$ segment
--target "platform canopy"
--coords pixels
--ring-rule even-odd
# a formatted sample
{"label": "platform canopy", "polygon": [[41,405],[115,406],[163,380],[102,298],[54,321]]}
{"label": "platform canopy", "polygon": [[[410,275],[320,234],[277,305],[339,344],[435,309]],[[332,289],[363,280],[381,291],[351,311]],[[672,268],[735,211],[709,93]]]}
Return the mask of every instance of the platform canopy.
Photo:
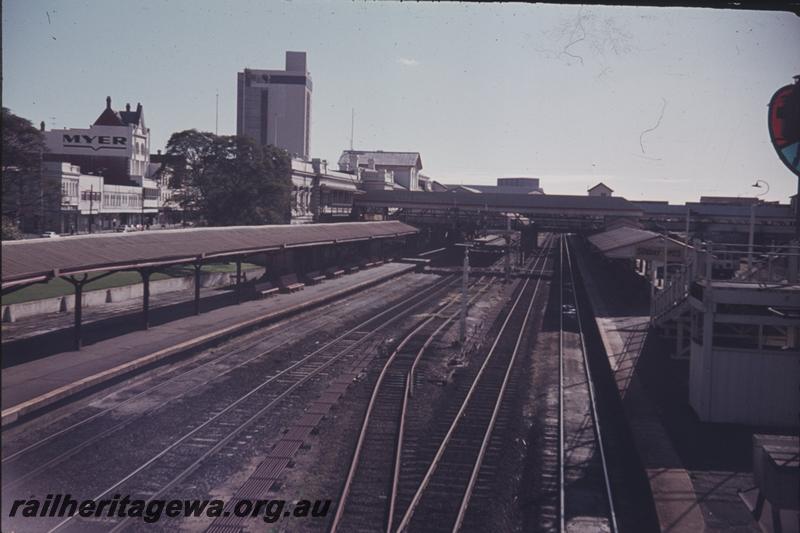
{"label": "platform canopy", "polygon": [[127,270],[237,256],[286,248],[292,248],[391,238],[418,233],[416,228],[397,221],[379,222],[354,222],[299,225],[280,225],[197,228],[177,230],[151,230],[134,233],[111,233],[2,242],[2,289],[42,281],[54,277],[93,272]]}
{"label": "platform canopy", "polygon": [[668,261],[679,262],[683,260],[683,256],[686,245],[679,241],[651,231],[633,227],[624,226],[593,235],[588,238],[589,242],[599,251],[610,258],[641,259],[663,262],[665,246],[667,250]]}

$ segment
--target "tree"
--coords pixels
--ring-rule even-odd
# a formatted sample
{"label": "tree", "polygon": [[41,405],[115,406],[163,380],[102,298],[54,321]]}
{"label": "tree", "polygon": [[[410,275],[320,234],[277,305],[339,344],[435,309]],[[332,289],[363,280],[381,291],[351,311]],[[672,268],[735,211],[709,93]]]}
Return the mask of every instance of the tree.
{"label": "tree", "polygon": [[166,146],[165,161],[162,171],[168,172],[170,179],[170,187],[176,190],[175,200],[184,210],[197,214],[199,210],[200,193],[197,184],[201,179],[204,173],[209,150],[216,137],[215,135],[209,132],[199,132],[194,129],[173,133]]}
{"label": "tree", "polygon": [[221,226],[273,224],[288,223],[290,217],[291,161],[286,151],[270,146],[259,146],[249,138],[236,136],[217,136],[210,133],[188,130],[173,134],[167,145],[167,154],[172,166],[173,183],[181,188],[180,199],[183,208],[193,211],[209,225]]}
{"label": "tree", "polygon": [[15,115],[8,108],[2,107],[2,215],[10,220],[14,226],[21,224],[41,229],[45,207],[52,204],[57,195],[59,186],[44,183],[41,169],[42,155],[46,150],[44,137],[40,131],[33,126],[29,120]]}
{"label": "tree", "polygon": [[9,217],[3,216],[2,219],[2,240],[16,240],[22,238],[22,234],[17,227]]}

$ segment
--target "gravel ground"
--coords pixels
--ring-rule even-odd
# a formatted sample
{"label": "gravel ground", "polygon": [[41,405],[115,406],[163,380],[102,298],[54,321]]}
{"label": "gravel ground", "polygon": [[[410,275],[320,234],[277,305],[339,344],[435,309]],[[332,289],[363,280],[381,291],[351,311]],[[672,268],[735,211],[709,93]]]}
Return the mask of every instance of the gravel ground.
{"label": "gravel ground", "polygon": [[[320,532],[326,530],[335,511],[335,503],[340,494],[363,418],[365,408],[385,358],[375,358],[364,378],[349,388],[330,416],[323,421],[308,448],[299,452],[294,466],[282,481],[282,487],[274,496],[285,500],[306,499],[330,499],[334,502],[327,520],[317,519],[285,522],[276,527],[276,531]],[[417,390],[413,399],[414,425],[424,426],[434,415],[435,409],[447,395],[455,375],[472,364],[472,360],[460,361],[461,349],[453,344],[458,335],[459,325],[457,320],[452,322],[438,342],[433,343],[420,364],[417,376]],[[490,290],[470,309],[467,320],[469,336],[466,351],[470,354],[485,337],[486,331],[506,301],[508,288],[495,282]],[[401,335],[397,332],[393,338],[386,344],[391,345],[400,340]],[[260,531],[261,524],[253,524],[251,531]],[[406,434],[412,434],[415,427],[409,426]],[[409,331],[413,325],[409,323],[404,329]]]}

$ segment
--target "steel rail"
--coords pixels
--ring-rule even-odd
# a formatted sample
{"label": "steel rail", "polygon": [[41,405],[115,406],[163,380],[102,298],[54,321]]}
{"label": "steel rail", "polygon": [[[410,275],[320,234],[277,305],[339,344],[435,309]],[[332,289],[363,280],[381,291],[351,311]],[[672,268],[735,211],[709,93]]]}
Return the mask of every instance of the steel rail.
{"label": "steel rail", "polygon": [[[338,360],[381,330],[403,317],[414,309],[442,291],[447,289],[453,284],[453,277],[448,277],[434,284],[433,293],[430,286],[420,290],[410,297],[359,324],[312,352],[243,395],[212,417],[179,438],[118,481],[92,498],[97,501],[142,471],[205,427],[215,421],[251,396],[279,378],[301,366],[315,356],[343,339],[348,335],[362,329],[366,325],[377,321],[386,314],[390,317],[366,335],[347,347],[310,373],[296,381],[286,390],[237,427],[233,429],[221,440],[187,468],[160,489],[147,500],[149,502],[191,473],[202,461],[217,451],[257,418],[295,389]],[[51,533],[58,530],[72,520],[74,515],[60,522],[47,532]],[[420,299],[398,314],[391,316],[393,312],[409,302],[421,297]],[[112,530],[118,530],[128,521],[127,517]]]}
{"label": "steel rail", "polygon": [[[405,531],[409,526],[410,521],[433,475],[437,468],[459,422],[462,418],[471,399],[477,389],[482,376],[485,370],[495,353],[496,348],[500,341],[530,281],[529,277],[525,279],[524,283],[507,315],[468,392],[436,453],[434,458],[416,492],[398,527],[397,531]],[[534,270],[540,258],[544,258],[542,273],[547,263],[546,253],[550,248],[549,244],[547,250],[538,257],[533,267]]]}
{"label": "steel rail", "polygon": [[[424,328],[434,320],[442,317],[442,313],[459,300],[454,298],[432,315],[426,319],[403,338],[393,351],[383,367],[374,386],[361,427],[358,439],[344,486],[337,507],[337,511],[330,529],[332,533],[337,531],[344,514],[349,495],[361,458],[361,453],[370,423],[373,411],[378,399],[384,380],[402,349]],[[415,361],[424,351],[445,326],[451,322],[460,313],[456,312],[448,316],[427,338],[423,346],[418,352]],[[392,494],[387,522],[387,531],[391,529],[392,514],[395,500]],[[407,371],[405,384],[404,405],[407,404],[407,396],[409,388],[409,374]],[[492,284],[494,280],[490,280],[471,300],[477,298],[485,288]],[[400,423],[401,429],[404,421],[404,414],[401,410]],[[485,276],[474,282],[473,286],[478,285]]]}
{"label": "steel rail", "polygon": [[[297,340],[296,338],[290,338],[245,360],[182,392],[178,395],[157,404],[143,412],[121,421],[84,441],[72,448],[39,465],[21,476],[2,485],[1,489],[8,489],[69,458],[94,443],[142,418],[155,412],[172,402],[181,398],[193,391],[227,374],[275,351]],[[127,399],[94,414],[54,433],[2,459],[2,463],[15,460],[25,453],[35,450],[57,437],[118,409],[172,383],[222,360],[247,350],[265,341],[262,337],[257,340],[238,347],[233,351],[223,353],[138,393]],[[252,336],[261,336],[265,333],[279,327],[293,327],[309,318],[301,315],[262,328]],[[334,317],[321,322],[318,327],[324,326],[336,320]],[[192,365],[191,360],[178,367],[178,369]],[[329,304],[315,311],[322,311],[334,304]],[[115,391],[103,397],[106,398],[120,391]]]}
{"label": "steel rail", "polygon": [[[415,357],[406,377],[406,389],[403,398],[403,402],[400,415],[400,423],[395,448],[394,470],[390,495],[389,508],[389,517],[387,521],[387,527],[386,531],[390,532],[396,506],[400,479],[401,462],[405,429],[406,415],[408,411],[408,399],[414,395],[414,385],[416,368],[423,355],[433,340],[445,326],[454,320],[461,313],[454,313],[433,332],[418,351]],[[495,282],[497,278],[490,278],[489,283],[478,291],[468,302],[468,306],[470,305]],[[495,264],[500,263],[504,259],[499,259]]]}
{"label": "steel rail", "polygon": [[616,516],[607,462],[603,442],[601,426],[598,414],[596,398],[591,373],[589,366],[588,353],[585,342],[581,321],[573,269],[569,247],[568,238],[564,248],[565,249],[576,312],[577,322],[584,365],[585,375],[590,398],[590,403],[594,429],[601,461],[609,514],[611,530],[612,533],[619,532]]}
{"label": "steel rail", "polygon": [[[500,409],[515,361],[524,337],[535,299],[541,283],[541,275],[537,280],[532,294],[510,359],[495,403],[490,421],[484,434],[480,449],[458,511],[452,532],[456,533],[460,530],[479,474]],[[547,263],[545,259],[542,269],[542,274]]]}
{"label": "steel rail", "polygon": [[[403,401],[401,412],[400,426],[396,443],[395,466],[391,492],[390,497],[390,519],[388,523],[387,532],[391,531],[391,527],[397,500],[400,476],[402,449],[402,445],[405,434],[405,422],[408,404],[408,399],[414,395],[414,385],[416,368],[428,346],[430,345],[435,335],[457,316],[457,314],[453,314],[448,320],[439,327],[429,339],[425,342],[416,355],[406,378],[406,385],[407,389]],[[473,301],[493,283],[498,278],[491,278],[490,283],[480,290],[474,297],[469,300],[468,305],[471,305]],[[496,264],[504,260],[499,259]],[[532,262],[535,266],[536,259]]]}
{"label": "steel rail", "polygon": [[562,234],[559,237],[559,305],[558,309],[559,317],[559,355],[558,362],[559,366],[558,371],[558,401],[559,411],[558,416],[559,432],[558,450],[559,484],[559,531],[562,532],[566,531],[565,512],[565,448],[564,443],[565,439],[564,418],[564,320],[563,315],[564,285],[563,281],[564,271],[564,238]]}
{"label": "steel rail", "polygon": [[[125,419],[79,443],[73,447],[40,464],[22,475],[2,485],[2,489],[6,490],[72,457],[89,446],[160,410],[171,403],[208,384],[236,370],[297,340],[296,338],[289,338],[277,345],[261,352],[195,385],[173,397],[166,399],[142,412]],[[221,359],[242,352],[263,341],[263,339],[248,346],[220,356],[180,374],[148,389],[120,403],[87,418],[82,422],[88,422],[102,415],[116,410],[125,405],[142,397],[195,371],[217,362]],[[80,422],[72,425],[27,448],[33,450],[37,449],[46,442],[67,431],[84,424]]]}
{"label": "steel rail", "polygon": [[[93,414],[70,425],[2,458],[0,464],[5,464],[16,459],[20,456],[36,449],[57,437],[67,432],[75,429],[85,424],[136,400],[170,383],[178,380],[198,370],[202,369],[223,359],[247,350],[263,342],[265,338],[260,338],[254,342],[238,347],[230,352],[226,352],[222,354],[152,386],[121,402]],[[302,315],[289,318],[259,329],[248,337],[259,336],[266,332],[280,327],[293,326],[309,317]],[[264,356],[294,340],[289,339],[268,350],[263,351],[240,364],[220,374],[216,375],[214,379],[256,359]],[[327,308],[340,304],[342,302],[335,302],[314,310],[316,312],[323,311]],[[197,362],[189,360],[172,370],[178,370]],[[324,326],[336,320],[334,317],[322,322],[319,326]],[[101,401],[119,392],[119,390],[115,390],[104,396]],[[12,483],[1,485],[3,489],[17,482],[16,478]],[[159,408],[157,407],[142,414],[148,414]],[[133,386],[146,380],[144,379],[129,386]]]}
{"label": "steel rail", "polygon": [[[61,435],[84,425],[104,415],[114,411],[151,393],[222,360],[250,349],[265,341],[264,337],[258,340],[238,347],[232,351],[223,353],[187,370],[173,376],[148,388],[121,402],[93,414],[39,440],[3,458],[2,464],[16,460],[24,454],[37,449]],[[175,397],[153,407],[99,434],[95,434],[87,441],[82,442],[73,452],[78,451],[89,444],[108,434],[113,430],[120,429],[131,422],[150,414],[161,408],[168,403],[186,395],[193,390],[259,358],[264,356],[298,339],[289,338],[279,344],[261,352],[197,385]],[[297,323],[307,319],[309,317],[296,317],[288,319],[292,323],[279,322],[259,331],[256,335],[261,335],[279,327],[293,326]],[[32,472],[28,472],[21,478],[16,478],[12,481],[2,485],[3,490],[31,476]],[[197,362],[188,361],[177,368],[178,370]],[[332,318],[323,322],[321,326],[327,325],[337,319]],[[121,391],[115,390],[103,397],[105,399]],[[137,383],[146,381],[146,378]]]}
{"label": "steel rail", "polygon": [[422,329],[435,319],[439,317],[439,313],[452,305],[456,300],[454,299],[427,319],[426,319],[407,335],[402,340],[393,351],[386,363],[384,365],[379,376],[368,404],[353,457],[339,502],[337,506],[337,511],[331,528],[331,532],[337,531],[339,523],[342,518],[353,479],[358,465],[361,452],[373,410],[383,381],[388,372],[391,365],[397,357],[399,353],[412,338]]}

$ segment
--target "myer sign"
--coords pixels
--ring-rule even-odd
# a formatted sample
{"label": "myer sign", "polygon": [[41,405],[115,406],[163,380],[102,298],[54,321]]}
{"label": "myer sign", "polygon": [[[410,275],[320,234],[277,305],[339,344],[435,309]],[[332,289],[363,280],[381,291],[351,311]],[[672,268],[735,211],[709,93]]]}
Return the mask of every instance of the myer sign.
{"label": "myer sign", "polygon": [[90,148],[95,151],[104,150],[124,150],[127,145],[127,138],[123,136],[93,135],[63,134],[62,139],[62,146],[65,148]]}
{"label": "myer sign", "polygon": [[93,126],[88,129],[71,129],[53,130],[45,132],[46,143],[50,152],[54,154],[104,156],[130,157],[132,153],[132,138],[128,127],[110,126]]}

